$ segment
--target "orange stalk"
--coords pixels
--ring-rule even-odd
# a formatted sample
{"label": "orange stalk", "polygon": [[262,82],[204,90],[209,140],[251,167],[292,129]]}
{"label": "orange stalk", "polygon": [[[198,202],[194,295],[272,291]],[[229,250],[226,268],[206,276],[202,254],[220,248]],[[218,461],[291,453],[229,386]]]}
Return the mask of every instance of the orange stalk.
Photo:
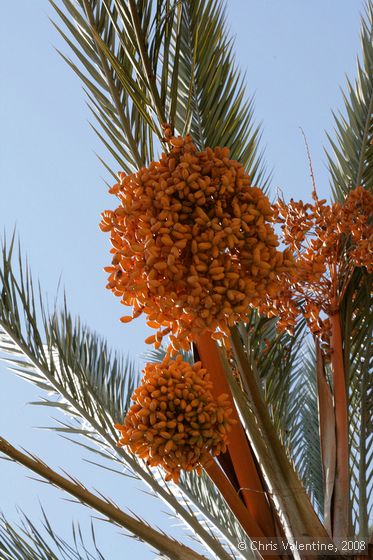
{"label": "orange stalk", "polygon": [[250,538],[264,538],[265,536],[255,519],[247,509],[242,501],[238,496],[235,490],[221,468],[215,460],[204,467],[207,473],[216,486],[220,490],[228,505],[240,523],[242,527]]}
{"label": "orange stalk", "polygon": [[332,525],[333,537],[344,538],[348,537],[350,524],[349,515],[350,486],[349,477],[349,456],[348,433],[348,399],[347,395],[341,331],[340,316],[338,312],[330,316],[331,326],[331,360],[333,380],[336,433],[336,467],[335,482],[333,498],[333,521]]}
{"label": "orange stalk", "polygon": [[[208,466],[205,466],[205,470],[211,479],[223,495],[229,507],[232,511],[244,530],[251,540],[260,539],[264,540],[271,537],[269,535],[265,535],[258,525],[255,519],[238,496],[233,487],[216,461],[212,461]],[[262,552],[260,556],[264,559],[268,558],[270,560],[280,560],[280,556],[272,554],[269,556]]]}
{"label": "orange stalk", "polygon": [[264,534],[269,537],[276,535],[273,514],[265,494],[265,490],[258,472],[252,451],[243,429],[236,410],[228,383],[225,376],[225,372],[217,345],[208,333],[198,337],[196,344],[202,364],[208,371],[214,384],[213,392],[215,396],[225,393],[229,395],[233,411],[232,416],[237,422],[232,428],[229,437],[230,443],[228,449],[244,502],[251,515],[255,520]]}

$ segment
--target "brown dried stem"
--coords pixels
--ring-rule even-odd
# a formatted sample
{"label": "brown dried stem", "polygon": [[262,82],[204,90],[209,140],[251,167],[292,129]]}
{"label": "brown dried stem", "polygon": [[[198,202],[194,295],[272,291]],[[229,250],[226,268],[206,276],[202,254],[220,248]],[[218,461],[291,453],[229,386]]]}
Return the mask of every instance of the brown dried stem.
{"label": "brown dried stem", "polygon": [[205,560],[205,558],[188,547],[170,538],[120,510],[116,505],[102,499],[92,493],[83,486],[60,475],[41,461],[16,449],[6,440],[0,436],[0,451],[10,458],[31,470],[52,484],[65,491],[76,498],[82,503],[94,509],[113,522],[129,531],[142,540],[146,542],[172,560]]}

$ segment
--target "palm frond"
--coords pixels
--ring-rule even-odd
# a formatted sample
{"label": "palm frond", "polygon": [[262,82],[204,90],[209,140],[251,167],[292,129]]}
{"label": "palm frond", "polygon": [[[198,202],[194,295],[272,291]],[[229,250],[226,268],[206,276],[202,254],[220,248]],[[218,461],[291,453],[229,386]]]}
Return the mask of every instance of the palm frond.
{"label": "palm frond", "polygon": [[[88,490],[79,480],[71,476],[63,476],[52,469],[38,458],[28,453],[21,452],[15,448],[6,440],[0,436],[0,452],[12,460],[20,464],[35,473],[50,484],[73,496],[77,501],[101,514],[106,519],[131,533],[140,540],[146,543],[169,559],[184,560],[204,560],[203,556],[159,530],[152,527],[144,520],[137,516],[127,514],[122,510],[111,500]],[[47,530],[52,531],[50,525]]]}
{"label": "palm frond", "polygon": [[[161,137],[161,132],[154,118],[146,78],[141,71],[140,56],[135,45],[135,37],[131,30],[122,26],[122,11],[115,6],[116,2],[111,0],[80,0],[76,2],[72,0],[64,0],[65,11],[59,8],[54,1],[50,1],[63,26],[53,23],[76,57],[76,63],[61,53],[60,54],[83,82],[89,106],[99,127],[93,127],[106,148],[122,170],[130,173],[148,163],[153,157],[153,147],[154,137]],[[103,52],[103,44],[107,49]]]}
{"label": "palm frond", "polygon": [[[119,421],[126,412],[131,395],[138,382],[138,378],[136,365],[128,359],[123,359],[118,352],[110,352],[106,341],[81,323],[78,318],[75,322],[68,311],[66,297],[61,312],[55,310],[49,314],[45,306],[41,292],[36,296],[29,268],[25,267],[20,254],[18,262],[18,278],[14,270],[12,261],[14,242],[14,236],[8,250],[5,243],[3,247],[3,261],[0,271],[1,294],[0,301],[0,335],[1,349],[8,355],[4,360],[11,370],[43,389],[54,390],[42,404],[61,407],[63,411],[75,416],[83,411],[86,416],[94,419],[101,429],[113,434],[113,423]],[[62,401],[55,398],[62,395]]]}
{"label": "palm frond", "polygon": [[336,140],[328,135],[332,150],[332,153],[327,152],[327,156],[331,175],[331,186],[334,198],[338,200],[343,200],[348,191],[360,184],[372,192],[373,186],[373,148],[372,144],[373,134],[373,4],[371,0],[367,0],[365,18],[362,19],[361,31],[362,61],[358,61],[357,68],[357,77],[354,83],[347,79],[347,92],[343,94],[345,106],[344,114],[334,114]]}
{"label": "palm frond", "polygon": [[291,393],[292,410],[295,420],[291,435],[292,443],[292,454],[296,469],[299,474],[319,516],[322,517],[324,512],[324,483],[320,444],[318,404],[315,348],[309,344],[301,355],[295,375],[296,381]]}
{"label": "palm frond", "polygon": [[371,373],[373,369],[373,357],[371,341],[373,337],[373,302],[371,294],[371,278],[366,271],[360,269],[355,271],[344,299],[341,309],[344,331],[344,355],[349,387],[350,463],[352,499],[352,516],[355,529],[355,533],[366,539],[368,535],[369,520],[373,512],[373,455],[372,451],[373,433],[373,381]]}
{"label": "palm frond", "polygon": [[234,44],[227,29],[225,2],[212,0],[183,0],[181,20],[177,36],[180,40],[181,46],[178,52],[179,58],[175,57],[179,67],[178,90],[179,100],[176,110],[176,126],[179,131],[190,131],[201,150],[207,146],[213,147],[217,145],[230,147],[232,157],[240,161],[246,168],[253,180],[265,188],[269,182],[262,164],[262,155],[259,151],[260,128],[254,124],[253,109],[253,99],[247,97],[245,84],[234,58]]}
{"label": "palm frond", "polygon": [[261,383],[265,400],[278,435],[315,508],[319,513],[323,511],[323,484],[318,423],[316,380],[316,369],[312,360],[312,353],[304,349],[306,338],[304,321],[298,324],[293,336],[276,332],[276,319],[269,319],[258,316],[257,312],[252,312],[246,325],[241,325],[241,332],[251,365]]}
{"label": "palm frond", "polygon": [[260,402],[259,397],[261,389],[254,386],[257,382],[254,371],[249,372],[250,367],[244,351],[239,349],[238,330],[232,329],[231,340],[239,370],[242,379],[251,375],[248,385],[248,390],[244,391],[231,371],[227,370],[227,376],[235,403],[239,412],[242,424],[246,432],[248,438],[260,461],[262,473],[267,485],[267,495],[276,510],[280,512],[284,520],[284,524],[293,538],[298,538],[297,535],[318,535],[318,538],[328,539],[326,531],[311,504],[303,485],[289,461],[269,417],[265,402]]}
{"label": "palm frond", "polygon": [[59,536],[50,523],[44,510],[42,510],[42,519],[40,528],[34,524],[26,514],[20,511],[20,521],[18,525],[13,524],[7,520],[4,514],[0,515],[0,557],[4,560],[58,560],[62,559],[67,560],[106,560],[97,545],[95,533],[93,525],[91,525],[91,541],[90,545],[86,544],[86,538],[83,534],[79,525],[75,524],[72,527],[72,532],[71,541],[69,542]]}
{"label": "palm frond", "polygon": [[233,43],[227,31],[224,2],[184,0],[180,1],[162,0],[152,3],[133,0],[122,2],[115,0],[64,0],[66,13],[51,0],[52,5],[68,31],[68,35],[55,23],[58,30],[76,56],[76,64],[62,55],[86,86],[90,107],[102,130],[94,128],[105,146],[123,169],[128,172],[140,167],[153,159],[154,145],[162,141],[161,124],[167,121],[182,135],[190,132],[199,147],[220,145],[230,147],[233,157],[241,161],[256,182],[264,188],[270,183],[259,151],[260,130],[253,120],[253,99],[247,99],[243,79],[234,60]]}

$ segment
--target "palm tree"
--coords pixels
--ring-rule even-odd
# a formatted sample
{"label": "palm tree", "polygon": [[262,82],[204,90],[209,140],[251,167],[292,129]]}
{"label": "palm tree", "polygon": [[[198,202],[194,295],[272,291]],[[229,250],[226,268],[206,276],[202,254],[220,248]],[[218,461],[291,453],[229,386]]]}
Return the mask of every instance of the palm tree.
{"label": "palm tree", "polygon": [[[46,404],[60,409],[72,419],[64,428],[87,439],[83,445],[113,465],[126,468],[164,501],[204,547],[202,554],[170,538],[123,511],[111,501],[88,490],[82,483],[57,473],[32,455],[22,452],[0,437],[0,451],[152,546],[165,557],[174,559],[214,557],[224,560],[257,556],[250,543],[272,539],[331,545],[336,556],[360,557],[373,537],[369,525],[372,508],[372,413],[373,409],[372,350],[371,275],[367,251],[359,261],[353,260],[354,231],[341,232],[336,249],[313,288],[308,277],[307,289],[290,274],[285,292],[271,296],[266,306],[255,305],[229,327],[229,351],[208,332],[199,333],[180,354],[189,365],[200,359],[219,391],[228,393],[236,423],[232,426],[226,450],[204,467],[202,474],[183,472],[177,484],[118,443],[116,426],[130,410],[130,398],[140,379],[131,362],[109,351],[107,343],[70,315],[67,305],[48,313],[21,254],[15,259],[15,239],[4,240],[0,273],[0,347],[13,371],[46,391]],[[62,8],[50,0],[61,23],[54,24],[76,56],[76,63],[61,54],[83,82],[100,139],[127,176],[148,167],[162,149],[170,154],[169,134],[190,135],[197,151],[224,145],[250,176],[252,184],[267,192],[270,182],[260,148],[260,129],[254,125],[252,99],[247,97],[225,21],[225,4],[219,0],[64,0]],[[368,0],[361,28],[363,55],[355,82],[349,82],[345,98],[345,115],[335,115],[336,138],[330,137],[331,151],[328,156],[332,197],[339,209],[350,208],[350,194],[359,186],[368,197],[373,185],[373,3]],[[2,519],[0,533],[1,558],[81,558],[79,548],[90,558],[104,558],[95,544],[89,553],[82,536],[70,545],[56,535],[44,517],[44,533],[25,517],[19,530]],[[290,330],[279,330],[282,321],[290,321],[284,310],[291,302],[299,309]],[[167,349],[159,344],[147,354],[149,363],[163,363]],[[310,311],[317,294],[325,297],[316,320]],[[285,217],[284,243],[290,218],[286,204],[279,204]],[[325,206],[314,191],[314,209],[322,213]],[[309,552],[293,550],[294,558],[308,558]],[[294,252],[303,260],[306,253],[293,242]],[[263,313],[276,302],[277,316]],[[313,233],[320,226],[314,221],[308,232]],[[323,548],[315,555],[323,559]]]}

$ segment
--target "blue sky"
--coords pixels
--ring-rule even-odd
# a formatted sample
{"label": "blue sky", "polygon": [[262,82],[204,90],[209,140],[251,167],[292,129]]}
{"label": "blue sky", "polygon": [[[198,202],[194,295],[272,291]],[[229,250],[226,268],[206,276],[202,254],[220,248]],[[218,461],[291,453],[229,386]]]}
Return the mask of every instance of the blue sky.
{"label": "blue sky", "polygon": [[[99,214],[104,209],[112,207],[114,202],[107,192],[104,179],[110,180],[94,153],[107,156],[88,124],[89,116],[79,80],[59,57],[53,47],[67,50],[47,18],[53,13],[46,0],[18,0],[2,4],[1,32],[0,87],[0,228],[11,233],[15,223],[35,275],[53,301],[60,277],[67,293],[71,311],[107,338],[113,346],[136,357],[143,352],[145,331],[142,320],[123,326],[117,320],[124,311],[105,287],[103,267],[108,261],[108,240],[98,229]],[[331,109],[342,109],[340,86],[344,86],[346,73],[354,77],[356,56],[360,52],[359,19],[364,3],[359,0],[228,0],[228,21],[236,42],[238,63],[246,73],[248,93],[256,96],[256,120],[263,123],[263,142],[269,167],[273,169],[273,190],[281,189],[286,197],[308,198],[311,187],[307,157],[299,127],[303,128],[308,138],[318,190],[327,195],[329,181],[323,147],[327,144],[325,132],[333,129]],[[46,411],[26,404],[39,398],[41,392],[17,378],[0,365],[0,433],[14,443],[34,452],[55,467],[61,467],[82,477],[83,481],[107,493],[124,507],[129,507],[165,528],[171,523],[155,500],[149,498],[123,477],[111,477],[82,462],[80,449],[65,442],[55,433],[34,429],[55,424]],[[71,519],[82,520],[84,528],[89,524],[88,510],[67,502],[59,492],[28,478],[23,468],[0,462],[0,508],[12,519],[16,519],[16,505],[36,520],[40,514],[38,499],[42,501],[51,522],[61,534],[68,535]],[[146,560],[155,556],[142,545],[122,536],[118,530],[103,523],[97,523],[98,541],[109,560],[124,558],[124,550]]]}

